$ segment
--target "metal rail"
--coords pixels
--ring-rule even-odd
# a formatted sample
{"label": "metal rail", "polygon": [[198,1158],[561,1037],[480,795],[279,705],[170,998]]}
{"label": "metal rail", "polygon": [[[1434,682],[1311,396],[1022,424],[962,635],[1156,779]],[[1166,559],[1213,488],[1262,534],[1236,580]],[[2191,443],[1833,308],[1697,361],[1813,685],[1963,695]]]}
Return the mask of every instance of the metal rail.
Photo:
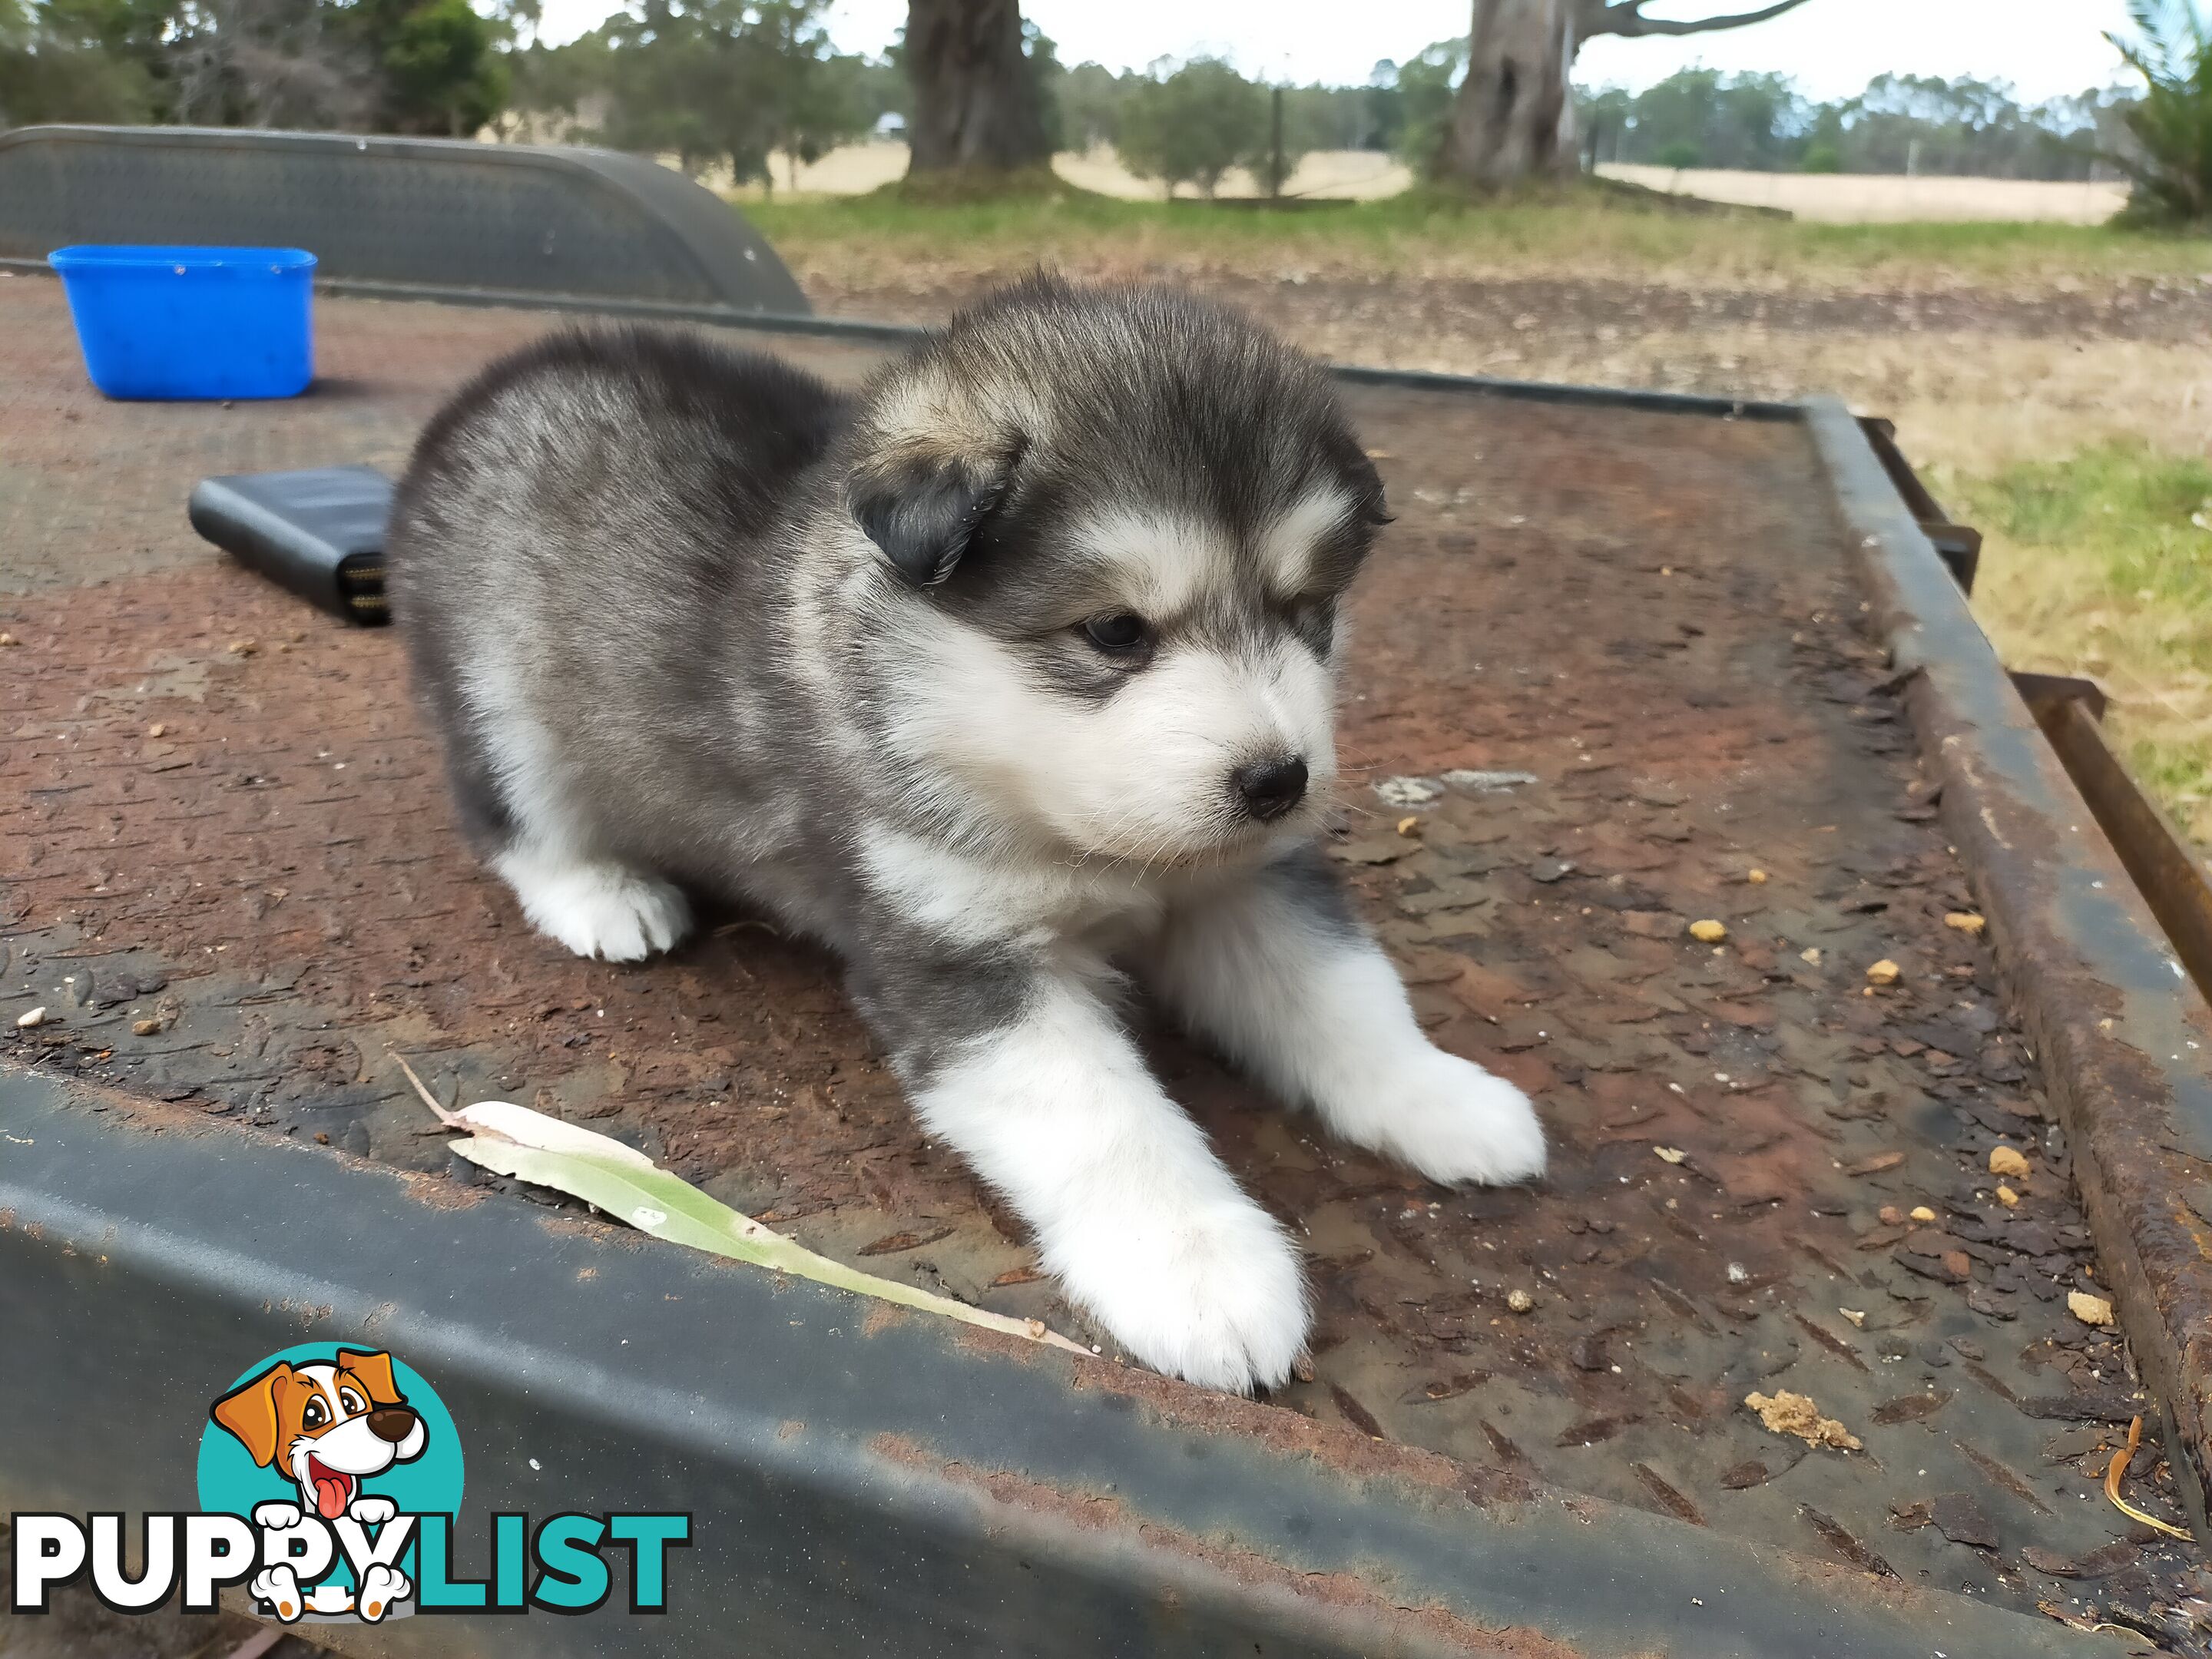
{"label": "metal rail", "polygon": [[1877,625],[1902,673],[1923,752],[1941,780],[1942,821],[1975,882],[2010,990],[2038,1043],[2036,1051],[2066,1131],[2075,1177],[2139,1364],[2166,1407],[2172,1462],[2200,1536],[2205,1535],[2204,1485],[2212,1440],[2212,1014],[2145,895],[1969,612],[1964,594],[1856,421],[1838,401],[1820,398],[1808,405],[1808,424],[1835,482]]}
{"label": "metal rail", "polygon": [[0,133],[0,256],[15,267],[40,263],[58,246],[80,242],[298,246],[316,252],[322,276],[432,297],[473,289],[547,300],[579,295],[714,307],[736,316],[805,313],[808,302],[772,248],[732,205],[670,168],[620,152],[362,135],[53,125]]}

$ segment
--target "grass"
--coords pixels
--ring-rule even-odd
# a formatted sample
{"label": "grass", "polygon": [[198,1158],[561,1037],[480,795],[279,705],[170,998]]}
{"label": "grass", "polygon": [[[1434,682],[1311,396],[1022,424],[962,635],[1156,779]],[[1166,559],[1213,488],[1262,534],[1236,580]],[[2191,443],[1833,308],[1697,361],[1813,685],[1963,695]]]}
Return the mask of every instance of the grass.
{"label": "grass", "polygon": [[2113,696],[2112,731],[2132,769],[2201,844],[2212,841],[2212,465],[2202,457],[2166,454],[2136,441],[2104,444],[2062,460],[2024,461],[1967,487],[1963,500],[1990,538],[1976,608],[2011,665],[2086,675],[2102,682]]}
{"label": "grass", "polygon": [[2212,244],[2203,238],[2056,223],[1900,223],[1853,225],[1690,214],[1603,198],[1470,206],[1417,191],[1376,202],[1303,203],[1295,212],[1223,203],[1129,201],[1073,191],[1053,198],[933,204],[902,200],[894,193],[745,203],[744,210],[795,264],[834,249],[856,283],[895,280],[904,263],[999,269],[1041,260],[1092,270],[1267,264],[1314,270],[1447,276],[1616,276],[1696,287],[1722,283],[1751,287],[1999,285],[2012,292],[2061,288],[2086,280],[2194,278],[2212,270]]}

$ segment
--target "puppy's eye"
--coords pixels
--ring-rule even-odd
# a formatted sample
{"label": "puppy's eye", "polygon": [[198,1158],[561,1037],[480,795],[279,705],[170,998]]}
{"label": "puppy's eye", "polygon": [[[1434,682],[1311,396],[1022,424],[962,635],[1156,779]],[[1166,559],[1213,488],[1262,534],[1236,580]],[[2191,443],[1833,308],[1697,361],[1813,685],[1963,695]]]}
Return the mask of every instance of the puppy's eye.
{"label": "puppy's eye", "polygon": [[314,1398],[310,1400],[303,1408],[301,1419],[303,1427],[309,1429],[319,1428],[328,1421],[328,1411],[321,1399]]}
{"label": "puppy's eye", "polygon": [[1336,604],[1331,595],[1303,596],[1287,606],[1287,618],[1291,628],[1316,646],[1325,649],[1332,641]]}
{"label": "puppy's eye", "polygon": [[1149,631],[1143,619],[1133,613],[1117,613],[1091,619],[1081,625],[1080,631],[1091,644],[1102,651],[1115,654],[1127,654],[1139,650],[1149,642]]}
{"label": "puppy's eye", "polygon": [[367,1410],[367,1401],[359,1393],[350,1389],[346,1389],[340,1391],[340,1404],[349,1415],[357,1415]]}

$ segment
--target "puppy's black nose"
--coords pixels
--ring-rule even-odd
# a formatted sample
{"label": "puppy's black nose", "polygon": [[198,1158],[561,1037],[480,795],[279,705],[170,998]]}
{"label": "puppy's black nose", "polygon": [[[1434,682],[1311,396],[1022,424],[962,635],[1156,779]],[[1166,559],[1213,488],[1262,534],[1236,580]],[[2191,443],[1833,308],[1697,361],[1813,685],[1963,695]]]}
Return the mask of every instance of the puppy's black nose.
{"label": "puppy's black nose", "polygon": [[1295,808],[1305,793],[1309,774],[1306,763],[1300,757],[1285,757],[1246,765],[1232,774],[1232,781],[1249,815],[1264,822],[1279,818]]}
{"label": "puppy's black nose", "polygon": [[416,1424],[416,1414],[411,1408],[402,1406],[380,1407],[368,1414],[367,1420],[369,1431],[378,1437],[395,1445],[405,1440]]}

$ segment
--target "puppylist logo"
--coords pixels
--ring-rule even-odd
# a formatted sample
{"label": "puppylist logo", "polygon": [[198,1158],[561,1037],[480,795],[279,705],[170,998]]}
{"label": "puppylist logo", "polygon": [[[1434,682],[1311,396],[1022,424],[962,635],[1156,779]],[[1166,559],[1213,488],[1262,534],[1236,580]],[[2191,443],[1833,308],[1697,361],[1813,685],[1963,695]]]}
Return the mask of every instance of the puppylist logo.
{"label": "puppylist logo", "polygon": [[94,1595],[116,1612],[150,1612],[179,1594],[185,1612],[214,1613],[222,1588],[244,1583],[258,1613],[284,1623],[378,1623],[416,1613],[590,1613],[615,1595],[616,1566],[626,1565],[630,1613],[665,1612],[667,1551],[691,1542],[689,1515],[556,1513],[532,1528],[527,1514],[494,1513],[490,1576],[482,1582],[456,1576],[453,1538],[463,1494],[463,1454],[452,1417],[424,1377],[389,1353],[325,1343],[298,1345],[261,1360],[210,1403],[198,1454],[198,1512],[145,1514],[138,1577],[129,1577],[122,1513],[14,1515],[14,1612],[46,1613],[52,1592],[88,1573]]}

